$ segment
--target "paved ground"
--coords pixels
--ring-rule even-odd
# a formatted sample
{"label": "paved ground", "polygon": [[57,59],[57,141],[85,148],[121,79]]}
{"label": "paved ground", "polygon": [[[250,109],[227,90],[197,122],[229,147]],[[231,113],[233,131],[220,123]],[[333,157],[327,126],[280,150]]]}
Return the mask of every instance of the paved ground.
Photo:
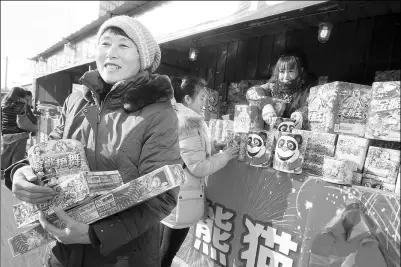
{"label": "paved ground", "polygon": [[12,194],[4,185],[4,181],[2,179],[1,184],[1,262],[0,267],[39,267],[42,265],[42,261],[43,255],[45,251],[46,246],[33,250],[23,255],[13,258],[8,242],[8,239],[17,234],[27,229],[25,228],[17,229],[15,221],[13,216],[12,209],[12,205],[16,204],[19,202]]}

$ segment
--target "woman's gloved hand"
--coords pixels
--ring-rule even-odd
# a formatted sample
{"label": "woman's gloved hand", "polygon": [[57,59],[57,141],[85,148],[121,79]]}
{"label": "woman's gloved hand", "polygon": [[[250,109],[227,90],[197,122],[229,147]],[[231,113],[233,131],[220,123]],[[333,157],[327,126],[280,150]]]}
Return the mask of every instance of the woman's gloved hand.
{"label": "woman's gloved hand", "polygon": [[262,117],[266,124],[270,125],[272,123],[272,119],[273,117],[277,117],[276,114],[276,113],[272,105],[271,104],[267,104],[263,107],[262,112]]}
{"label": "woman's gloved hand", "polygon": [[293,112],[291,115],[291,119],[294,119],[295,121],[295,128],[298,129],[302,129],[303,119],[303,114],[300,112]]}

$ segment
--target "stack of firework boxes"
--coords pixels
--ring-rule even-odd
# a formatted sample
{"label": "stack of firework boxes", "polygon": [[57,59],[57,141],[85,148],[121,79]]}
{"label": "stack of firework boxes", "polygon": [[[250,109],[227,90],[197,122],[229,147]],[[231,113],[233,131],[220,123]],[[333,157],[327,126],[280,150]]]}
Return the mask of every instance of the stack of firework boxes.
{"label": "stack of firework boxes", "polygon": [[180,185],[186,181],[181,165],[167,165],[134,180],[126,181],[118,171],[98,172],[90,172],[83,145],[75,140],[64,139],[60,140],[53,140],[35,145],[28,152],[28,160],[38,178],[37,184],[53,188],[56,194],[51,200],[39,205],[22,202],[13,206],[14,216],[18,227],[37,225],[8,240],[14,257],[20,255],[52,241],[53,239],[38,223],[39,210],[43,212],[49,222],[63,229],[63,222],[57,217],[52,208],[56,206],[62,208],[73,218],[78,221],[89,224],[141,203]]}

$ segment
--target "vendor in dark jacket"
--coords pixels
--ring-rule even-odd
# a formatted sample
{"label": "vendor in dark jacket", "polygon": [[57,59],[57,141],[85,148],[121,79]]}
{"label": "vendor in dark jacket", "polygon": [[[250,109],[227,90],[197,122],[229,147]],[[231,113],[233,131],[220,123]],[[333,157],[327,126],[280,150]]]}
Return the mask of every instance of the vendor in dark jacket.
{"label": "vendor in dark jacket", "polygon": [[[246,96],[248,100],[257,100],[255,99],[266,96],[282,101],[275,101],[275,106],[268,104],[263,107],[262,116],[265,122],[269,124],[272,117],[276,117],[292,118],[296,120],[295,125],[301,123],[301,128],[306,128],[307,120],[307,101],[309,94],[310,88],[317,85],[317,78],[313,75],[307,72],[305,61],[299,52],[290,52],[281,56],[280,56],[274,68],[272,76],[268,83],[248,89]],[[281,107],[279,103],[283,103]]]}
{"label": "vendor in dark jacket", "polygon": [[24,89],[19,87],[13,87],[7,94],[2,101],[1,106],[1,128],[3,150],[1,156],[1,169],[5,169],[14,163],[24,159],[26,150],[27,141],[29,137],[29,132],[18,127],[17,120],[17,115],[26,113],[28,118],[30,119],[32,123],[37,124],[37,119],[33,114],[29,105],[25,99],[26,93]]}
{"label": "vendor in dark jacket", "polygon": [[[161,58],[160,48],[151,33],[139,22],[129,16],[116,16],[103,23],[98,32],[98,44],[96,54],[97,70],[86,72],[80,80],[84,87],[84,92],[73,92],[64,103],[60,125],[51,135],[52,138],[74,139],[83,142],[91,171],[105,171],[118,170],[126,183],[168,164],[181,164],[178,134],[178,119],[172,107],[173,90],[169,78],[165,76],[152,75],[159,65]],[[59,241],[52,250],[49,266],[80,267],[126,267],[130,266],[151,267],[160,267],[159,251],[160,243],[159,222],[166,217],[177,204],[178,187],[143,203],[89,225],[75,221],[60,209],[54,208],[56,214],[68,224],[64,231],[48,223],[43,215],[40,216],[40,224]],[[53,189],[37,186],[28,181],[36,180],[31,167],[20,163],[6,170],[6,184],[19,199],[33,203],[39,203],[51,198],[54,194]]]}

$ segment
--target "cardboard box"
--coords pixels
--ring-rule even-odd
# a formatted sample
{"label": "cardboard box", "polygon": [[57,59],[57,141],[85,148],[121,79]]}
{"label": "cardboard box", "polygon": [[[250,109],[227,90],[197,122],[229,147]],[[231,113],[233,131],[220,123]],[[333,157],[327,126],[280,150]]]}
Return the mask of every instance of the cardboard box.
{"label": "cardboard box", "polygon": [[49,215],[54,212],[49,207],[57,206],[64,209],[75,206],[91,197],[93,197],[107,192],[122,185],[123,181],[118,171],[113,171],[109,172],[81,172],[74,174],[65,175],[57,184],[50,186],[58,193],[51,199],[42,204],[34,204],[23,202],[17,204],[13,206],[14,217],[18,228],[28,225],[38,220],[39,210],[43,211],[45,215]]}
{"label": "cardboard box", "polygon": [[357,84],[351,83],[341,83],[339,90],[338,96],[339,100],[338,113],[334,118],[334,132],[339,133],[344,133],[364,137],[367,118],[368,109],[372,95],[372,90],[371,86]]}
{"label": "cardboard box", "polygon": [[[181,165],[167,165],[114,189],[106,194],[103,194],[72,208],[66,210],[67,214],[76,220],[84,223],[89,224],[139,204],[178,186],[188,181],[187,180]],[[25,253],[31,250],[52,241],[49,235],[42,228],[40,224],[8,240],[14,257]],[[64,223],[53,213],[45,218],[52,224],[60,228],[65,227]],[[28,242],[26,238],[32,239]]]}
{"label": "cardboard box", "polygon": [[308,139],[304,139],[301,135],[297,134],[287,133],[280,132],[276,144],[274,157],[273,164],[273,168],[279,171],[290,173],[298,174],[302,173],[302,165],[304,160]]}
{"label": "cardboard box", "polygon": [[389,192],[395,192],[395,186],[394,184],[390,184],[380,181],[374,179],[364,178],[362,180],[362,186],[378,189]]}
{"label": "cardboard box", "polygon": [[389,70],[387,71],[376,71],[375,75],[375,79],[374,82],[379,82],[396,81],[400,81],[401,70]]}
{"label": "cardboard box", "polygon": [[307,147],[307,152],[317,154],[324,155],[332,157],[334,156],[337,139],[337,134],[327,133],[315,132],[303,130],[295,129],[291,132],[295,134],[300,134],[302,135],[304,139],[309,138],[308,144]]}
{"label": "cardboard box", "polygon": [[347,160],[344,160],[336,158],[329,157],[325,156],[323,166],[322,170],[323,170],[322,180],[333,183],[338,184],[342,184],[351,185],[352,181],[354,165],[353,163]]}
{"label": "cardboard box", "polygon": [[303,162],[302,168],[304,172],[312,174],[319,176],[322,176],[323,174],[323,165],[313,164],[315,163],[309,162]]}
{"label": "cardboard box", "polygon": [[400,166],[400,157],[401,152],[398,150],[394,150],[370,146],[367,155],[363,172],[365,177],[385,182],[389,184],[395,185],[398,173]]}
{"label": "cardboard box", "polygon": [[82,144],[78,141],[70,139],[62,139],[58,140],[51,140],[34,145],[27,151],[29,163],[32,167],[35,173],[39,178],[39,184],[51,186],[57,184],[59,179],[70,174],[75,174],[81,171],[89,171],[89,166],[86,158],[85,151]]}
{"label": "cardboard box", "polygon": [[366,130],[365,134],[365,138],[400,142],[401,127],[400,120],[400,81],[394,81],[392,82],[374,82],[372,88],[372,99],[369,108]]}
{"label": "cardboard box", "polygon": [[258,108],[259,107],[254,106],[240,105],[236,105],[235,107],[234,122],[234,132],[248,133],[249,131],[254,130],[263,130],[264,126],[264,121],[262,120],[261,113]]}
{"label": "cardboard box", "polygon": [[401,142],[391,141],[380,140],[374,139],[370,139],[370,146],[372,146],[384,148],[397,150],[401,150]]}
{"label": "cardboard box", "polygon": [[308,99],[308,118],[310,129],[311,131],[333,133],[334,131],[334,120],[337,113],[338,105],[338,95],[342,82],[334,82],[321,85],[310,88],[310,93]]}
{"label": "cardboard box", "polygon": [[335,155],[337,158],[349,160],[356,163],[358,167],[357,168],[357,172],[362,172],[367,152],[369,145],[369,140],[362,138],[353,136],[345,135],[339,135],[336,148]]}
{"label": "cardboard box", "polygon": [[237,160],[240,161],[246,161],[247,153],[248,133],[235,133],[235,140],[238,140],[238,138],[240,142],[239,145],[239,154]]}
{"label": "cardboard box", "polygon": [[266,131],[252,131],[248,133],[247,141],[246,162],[249,166],[259,167],[270,167],[272,162],[273,154],[274,133]]}

